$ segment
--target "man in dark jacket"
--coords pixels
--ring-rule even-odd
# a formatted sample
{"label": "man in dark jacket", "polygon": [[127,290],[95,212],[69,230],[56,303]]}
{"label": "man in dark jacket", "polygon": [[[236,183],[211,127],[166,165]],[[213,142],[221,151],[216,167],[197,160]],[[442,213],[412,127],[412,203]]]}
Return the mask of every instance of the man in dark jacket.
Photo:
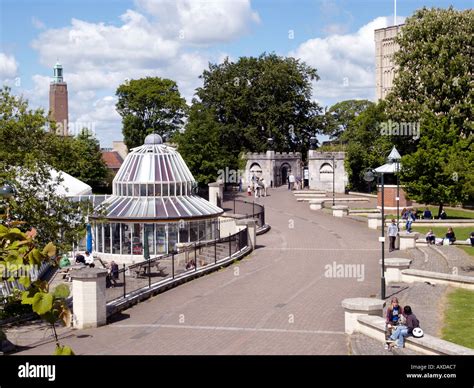
{"label": "man in dark jacket", "polygon": [[405,337],[406,337],[412,334],[414,328],[419,327],[419,321],[413,313],[410,306],[405,306],[403,310],[403,315],[406,321],[405,325],[399,325],[390,337],[391,342],[396,343],[393,347],[398,348],[404,348],[404,343]]}

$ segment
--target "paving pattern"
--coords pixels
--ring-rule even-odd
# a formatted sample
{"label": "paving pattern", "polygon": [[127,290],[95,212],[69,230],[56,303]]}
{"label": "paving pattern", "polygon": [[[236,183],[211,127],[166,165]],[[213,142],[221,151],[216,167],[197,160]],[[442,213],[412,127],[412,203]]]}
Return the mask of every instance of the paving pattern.
{"label": "paving pattern", "polygon": [[[370,230],[358,221],[346,218],[340,219],[320,211],[310,211],[308,203],[297,202],[294,196],[284,188],[270,190],[270,197],[256,199],[266,207],[266,220],[272,227],[270,232],[258,237],[258,249],[236,264],[168,291],[123,312],[111,324],[97,329],[71,330],[71,335],[64,342],[71,346],[77,354],[334,354],[351,354],[350,340],[344,333],[344,314],[340,303],[344,298],[380,296],[380,245],[378,241],[379,231]],[[21,354],[51,354],[54,344],[49,343],[26,350]],[[404,257],[404,252],[387,253],[387,257]],[[370,345],[364,351],[370,353]]]}

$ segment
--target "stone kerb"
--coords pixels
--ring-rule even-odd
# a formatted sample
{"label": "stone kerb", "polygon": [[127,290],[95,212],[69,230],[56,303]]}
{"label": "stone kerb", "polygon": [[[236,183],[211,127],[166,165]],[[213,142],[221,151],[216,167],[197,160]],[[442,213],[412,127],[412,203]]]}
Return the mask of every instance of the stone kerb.
{"label": "stone kerb", "polygon": [[336,206],[332,206],[332,213],[334,217],[343,217],[348,215],[349,210],[348,206],[344,205],[334,205]]}
{"label": "stone kerb", "polygon": [[348,334],[359,331],[358,317],[363,316],[374,316],[383,317],[383,309],[385,305],[385,301],[383,300],[371,298],[350,298],[342,300],[342,307],[344,308],[345,322],[345,333]]}
{"label": "stone kerb", "polygon": [[319,210],[323,208],[323,204],[326,199],[313,199],[309,201],[311,211],[312,210]]}
{"label": "stone kerb", "polygon": [[371,229],[377,229],[382,227],[382,218],[381,214],[369,214],[367,215],[368,223],[368,227]]}
{"label": "stone kerb", "polygon": [[399,248],[400,250],[404,250],[416,248],[416,241],[419,237],[419,233],[414,233],[400,232],[399,235]]}
{"label": "stone kerb", "polygon": [[[402,282],[402,271],[409,268],[412,260],[403,258],[387,258],[384,260],[385,264],[385,278],[387,283],[395,283]],[[379,262],[380,266],[382,264],[382,260],[380,258]]]}
{"label": "stone kerb", "polygon": [[73,321],[74,326],[80,329],[99,327],[106,324],[106,281],[107,270],[103,269],[86,267],[71,271],[72,285],[73,307],[74,318]]}
{"label": "stone kerb", "polygon": [[406,269],[401,271],[401,281],[404,283],[425,282],[428,281],[433,284],[443,284],[458,288],[461,288],[470,290],[474,290],[474,277],[469,276],[441,273],[436,272],[412,269]]}

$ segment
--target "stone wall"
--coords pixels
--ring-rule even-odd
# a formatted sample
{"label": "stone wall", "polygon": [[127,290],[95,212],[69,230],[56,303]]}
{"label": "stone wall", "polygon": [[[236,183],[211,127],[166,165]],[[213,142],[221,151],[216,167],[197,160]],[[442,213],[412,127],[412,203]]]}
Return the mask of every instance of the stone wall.
{"label": "stone wall", "polygon": [[274,186],[273,187],[286,184],[285,170],[287,175],[290,170],[296,177],[298,176],[303,177],[302,162],[301,153],[297,152],[282,152],[268,151],[265,153],[247,153],[245,157],[247,161],[243,178],[244,186],[244,190],[251,180],[253,174],[253,170],[252,166],[258,165],[261,172],[255,174],[259,177],[263,177],[268,187]]}
{"label": "stone wall", "polygon": [[334,189],[336,193],[344,193],[348,178],[344,166],[345,152],[318,152],[311,149],[308,153],[309,186],[310,189],[322,190],[332,192],[333,190],[333,177],[334,179]]}

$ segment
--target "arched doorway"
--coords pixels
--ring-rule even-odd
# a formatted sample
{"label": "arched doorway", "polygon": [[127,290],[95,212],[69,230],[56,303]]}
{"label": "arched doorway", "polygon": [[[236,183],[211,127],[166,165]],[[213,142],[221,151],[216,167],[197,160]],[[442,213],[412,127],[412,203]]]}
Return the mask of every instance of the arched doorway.
{"label": "arched doorway", "polygon": [[280,170],[280,174],[281,180],[279,183],[280,185],[284,185],[287,183],[287,179],[291,171],[291,166],[287,163],[285,163],[281,165]]}

